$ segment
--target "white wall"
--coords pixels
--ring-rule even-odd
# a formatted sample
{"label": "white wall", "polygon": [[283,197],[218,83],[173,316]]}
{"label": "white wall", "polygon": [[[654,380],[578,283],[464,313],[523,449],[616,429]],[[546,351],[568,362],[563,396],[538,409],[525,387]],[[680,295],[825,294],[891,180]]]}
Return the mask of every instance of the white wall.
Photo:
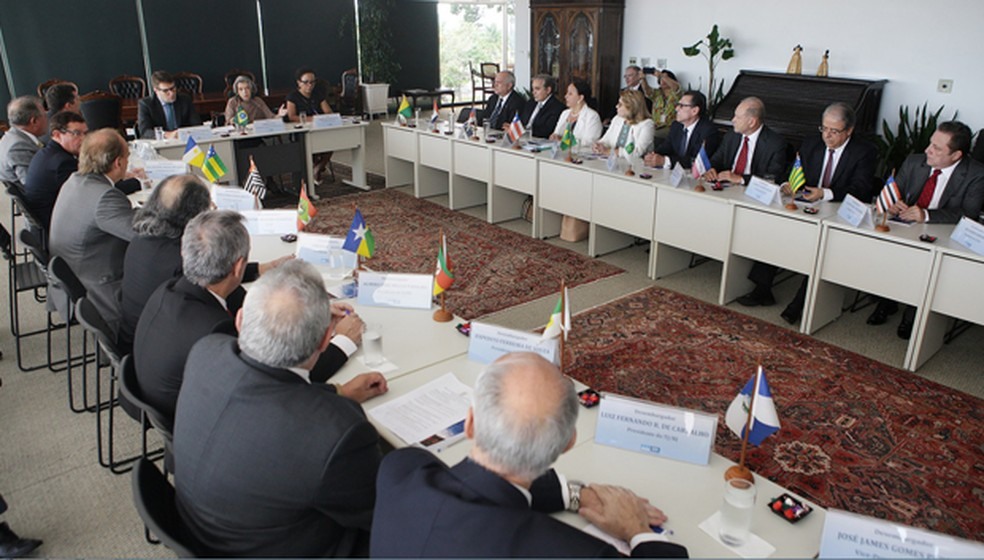
{"label": "white wall", "polygon": [[[727,79],[726,92],[740,68],[784,72],[795,44],[803,45],[803,74],[815,74],[824,50],[830,49],[830,77],[887,78],[880,115],[895,127],[899,105],[920,106],[928,100],[930,109],[945,105],[943,116],[948,119],[958,108],[958,117],[976,131],[984,126],[984,42],[984,2],[975,0],[626,0],[623,45],[623,67],[631,57],[650,57],[654,66],[657,58],[665,58],[685,87],[688,81],[695,86],[701,78],[706,93],[707,69],[704,57],[687,58],[681,50],[707,35],[714,23],[735,45],[736,57],[719,65],[716,74]],[[942,78],[955,80],[951,94],[937,93],[937,81]]]}
{"label": "white wall", "polygon": [[515,0],[515,23],[516,27],[515,36],[515,66],[514,70],[517,85],[520,89],[530,87],[531,57],[530,33],[531,19],[530,5],[529,0]]}

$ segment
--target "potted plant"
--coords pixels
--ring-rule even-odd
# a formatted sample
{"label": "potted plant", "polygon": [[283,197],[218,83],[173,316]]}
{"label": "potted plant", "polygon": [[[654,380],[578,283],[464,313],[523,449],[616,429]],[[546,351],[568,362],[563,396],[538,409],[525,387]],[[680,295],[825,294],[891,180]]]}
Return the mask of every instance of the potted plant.
{"label": "potted plant", "polygon": [[394,51],[390,42],[389,14],[394,11],[394,0],[357,0],[360,65],[360,74],[362,78],[364,109],[371,116],[376,113],[387,113],[390,84],[401,66],[394,60]]}
{"label": "potted plant", "polygon": [[[885,179],[899,168],[908,155],[915,153],[921,153],[929,144],[931,136],[935,132],[939,118],[944,108],[943,105],[933,113],[928,113],[928,102],[921,107],[916,106],[911,123],[909,106],[899,106],[899,121],[896,132],[892,131],[886,119],[882,122],[882,136],[876,136],[874,140],[878,148],[879,156],[878,176]],[[952,118],[956,119],[956,112]]]}
{"label": "potted plant", "polygon": [[709,68],[708,93],[707,98],[709,106],[709,110],[716,106],[724,94],[724,78],[719,84],[715,83],[715,68],[721,60],[728,60],[734,57],[735,53],[730,39],[722,37],[719,33],[717,24],[714,24],[710,33],[703,39],[688,47],[683,47],[683,51],[686,56],[691,57],[702,55],[707,59]]}

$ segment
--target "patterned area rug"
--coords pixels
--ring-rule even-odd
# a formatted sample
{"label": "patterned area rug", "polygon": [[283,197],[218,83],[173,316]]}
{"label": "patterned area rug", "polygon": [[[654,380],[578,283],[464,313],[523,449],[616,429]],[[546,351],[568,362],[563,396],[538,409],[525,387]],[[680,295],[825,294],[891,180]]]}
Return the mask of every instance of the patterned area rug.
{"label": "patterned area rug", "polygon": [[567,373],[594,388],[719,415],[715,451],[737,462],[741,444],[724,424],[724,411],[760,363],[765,367],[783,429],[757,448],[749,447],[747,463],[754,471],[820,504],[979,541],[984,537],[984,401],[792,331],[655,286],[575,316],[567,352]]}
{"label": "patterned area rug", "polygon": [[447,294],[447,309],[462,317],[472,319],[545,296],[557,291],[562,277],[572,287],[624,272],[618,267],[489,224],[483,221],[397,191],[381,190],[316,202],[318,213],[306,231],[343,236],[348,232],[356,202],[376,240],[376,255],[366,264],[372,270],[432,274],[435,269],[441,228],[448,238],[448,251],[454,267],[455,284]]}

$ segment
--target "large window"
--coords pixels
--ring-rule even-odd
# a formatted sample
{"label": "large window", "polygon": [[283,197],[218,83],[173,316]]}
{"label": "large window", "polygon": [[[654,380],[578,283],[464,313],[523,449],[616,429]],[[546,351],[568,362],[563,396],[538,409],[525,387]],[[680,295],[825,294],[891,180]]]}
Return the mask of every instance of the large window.
{"label": "large window", "polygon": [[[467,101],[472,100],[473,81],[471,71],[479,72],[481,63],[486,62],[498,63],[501,69],[512,69],[515,62],[515,21],[513,0],[460,1],[442,0],[437,8],[440,27],[440,69],[442,86],[456,89],[458,98]],[[475,77],[475,84],[481,86],[480,77]]]}

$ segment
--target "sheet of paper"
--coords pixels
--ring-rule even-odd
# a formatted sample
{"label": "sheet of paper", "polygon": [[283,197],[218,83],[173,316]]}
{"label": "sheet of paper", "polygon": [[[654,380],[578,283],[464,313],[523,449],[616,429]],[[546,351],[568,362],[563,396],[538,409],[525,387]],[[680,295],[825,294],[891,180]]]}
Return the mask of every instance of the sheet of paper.
{"label": "sheet of paper", "polygon": [[368,410],[370,416],[408,444],[421,442],[453,427],[464,420],[471,402],[472,389],[460,381],[453,373],[449,372],[434,380],[398,398]]}
{"label": "sheet of paper", "polygon": [[297,234],[297,214],[295,210],[248,210],[250,211],[239,211],[246,219],[246,227],[250,235],[272,235]]}
{"label": "sheet of paper", "polygon": [[216,185],[211,186],[212,199],[217,209],[233,210],[238,212],[243,211],[259,210],[260,208],[258,200],[255,195],[238,187],[227,187]]}

